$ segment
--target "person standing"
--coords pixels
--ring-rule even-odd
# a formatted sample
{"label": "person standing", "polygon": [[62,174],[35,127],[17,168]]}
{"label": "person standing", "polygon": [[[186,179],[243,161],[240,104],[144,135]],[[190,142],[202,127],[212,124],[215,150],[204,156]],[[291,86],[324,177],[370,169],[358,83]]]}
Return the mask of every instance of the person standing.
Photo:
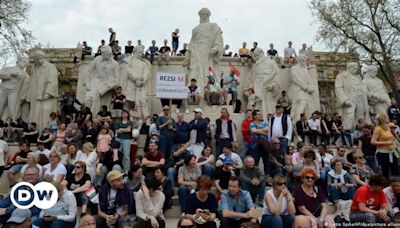
{"label": "person standing", "polygon": [[268,125],[270,128],[270,138],[278,138],[280,142],[280,150],[282,155],[286,155],[288,148],[288,141],[291,140],[292,136],[292,122],[290,116],[286,114],[284,114],[284,110],[282,106],[278,104],[276,106],[276,112],[271,118]]}
{"label": "person standing", "polygon": [[176,56],[176,53],[179,47],[179,37],[181,37],[177,34],[179,34],[179,30],[177,27],[173,33],[172,31],[172,51],[171,56]]}
{"label": "person standing", "polygon": [[172,156],[172,150],[173,148],[176,129],[176,125],[175,120],[171,117],[170,116],[170,107],[168,106],[164,106],[163,109],[163,113],[164,115],[159,117],[156,122],[157,129],[159,132],[159,140],[158,144],[159,146],[159,150],[164,153],[166,162],[168,163]]}
{"label": "person standing", "polygon": [[123,169],[125,173],[128,173],[130,166],[131,163],[130,152],[132,141],[132,121],[130,121],[130,116],[128,111],[127,110],[123,110],[121,114],[122,118],[116,125],[115,130],[116,135],[117,133],[116,140],[121,143],[120,147],[120,151],[124,152],[123,153]]}
{"label": "person standing", "polygon": [[222,152],[222,146],[227,143],[231,143],[235,144],[237,141],[237,137],[236,128],[233,122],[230,118],[227,108],[223,107],[221,110],[221,116],[220,118],[216,120],[216,130],[215,134],[216,146],[216,156],[218,157]]}

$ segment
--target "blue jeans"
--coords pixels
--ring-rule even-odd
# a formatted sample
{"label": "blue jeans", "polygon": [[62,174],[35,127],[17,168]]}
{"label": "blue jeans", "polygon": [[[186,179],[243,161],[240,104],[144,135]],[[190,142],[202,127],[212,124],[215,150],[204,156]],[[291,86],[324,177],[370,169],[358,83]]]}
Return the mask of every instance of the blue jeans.
{"label": "blue jeans", "polygon": [[364,212],[358,211],[350,211],[350,217],[349,215],[350,221],[351,222],[356,222],[373,223],[377,223],[379,220],[379,218],[373,214],[371,213]]}
{"label": "blue jeans", "polygon": [[250,155],[250,148],[251,144],[252,143],[248,142],[243,141],[241,150],[239,154],[242,160],[244,160],[247,155]]}
{"label": "blue jeans", "polygon": [[[8,194],[8,196],[7,196],[1,200],[0,201],[0,208],[11,208],[8,210],[6,210],[6,214],[1,216],[0,217],[0,224],[1,224],[5,225],[7,221],[11,216],[12,212],[16,209],[16,207],[12,205],[11,199]],[[31,207],[33,208],[30,208],[31,213],[32,223],[39,219],[39,214],[41,210],[36,207]]]}
{"label": "blue jeans", "polygon": [[72,222],[67,222],[60,220],[56,220],[51,222],[47,222],[42,219],[38,219],[40,220],[36,220],[35,223],[32,223],[35,225],[42,228],[61,228],[59,227],[68,228],[74,228],[76,224],[76,220],[75,220]]}
{"label": "blue jeans", "polygon": [[159,139],[158,146],[159,150],[164,153],[165,157],[165,160],[166,164],[170,164],[170,162],[172,155],[172,150],[174,145],[173,141],[175,140],[165,137],[160,137]]}
{"label": "blue jeans", "polygon": [[250,183],[243,182],[242,185],[242,189],[248,191],[250,194],[254,202],[256,198],[256,196],[258,196],[259,202],[263,202],[265,190],[265,182],[261,181],[260,180],[260,184],[257,186],[253,185]]}
{"label": "blue jeans", "polygon": [[377,163],[377,161],[373,155],[372,156],[368,155],[366,156],[365,157],[366,163],[374,172],[375,173],[381,173],[381,171]]}
{"label": "blue jeans", "polygon": [[332,187],[329,192],[329,199],[336,204],[339,199],[344,200],[349,200],[353,198],[355,191],[355,189],[353,188],[348,188],[346,192],[343,193],[340,189],[334,188]]}
{"label": "blue jeans", "polygon": [[119,150],[123,152],[123,159],[122,163],[124,172],[127,173],[129,172],[129,169],[131,165],[130,154],[131,147],[132,141],[131,139],[123,139],[117,138],[116,140],[121,143]]}
{"label": "blue jeans", "polygon": [[280,143],[280,150],[281,154],[285,156],[287,154],[288,150],[288,139],[283,137],[281,137],[280,139],[279,137]]}
{"label": "blue jeans", "polygon": [[188,187],[184,185],[180,185],[178,191],[179,201],[182,213],[183,212],[185,212],[187,199],[190,193],[190,191]]}
{"label": "blue jeans", "polygon": [[177,174],[177,173],[176,169],[173,167],[169,167],[167,170],[167,176],[171,182],[172,183],[172,187],[176,187],[175,186],[174,184],[175,184],[174,180],[175,182],[175,178]]}
{"label": "blue jeans", "polygon": [[255,165],[258,166],[260,160],[262,157],[264,169],[264,173],[267,177],[267,175],[271,176],[271,165],[268,156],[268,151],[265,151],[261,145],[257,142],[253,142],[250,147],[251,149],[251,154],[255,161]]}
{"label": "blue jeans", "polygon": [[202,175],[204,175],[209,176],[212,180],[214,177],[214,166],[213,166],[209,164],[206,164],[202,166]]}
{"label": "blue jeans", "polygon": [[283,228],[291,228],[293,223],[294,223],[295,216],[285,215],[276,215],[278,216],[270,215],[266,215],[266,214],[262,216],[261,225],[263,227]]}

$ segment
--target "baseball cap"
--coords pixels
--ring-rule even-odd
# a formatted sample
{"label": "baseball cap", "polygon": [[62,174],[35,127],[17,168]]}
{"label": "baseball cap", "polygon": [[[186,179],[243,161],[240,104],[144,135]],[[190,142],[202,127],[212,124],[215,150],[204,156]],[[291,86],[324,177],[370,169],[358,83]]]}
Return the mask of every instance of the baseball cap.
{"label": "baseball cap", "polygon": [[111,184],[111,182],[119,178],[124,176],[126,174],[119,172],[121,171],[113,170],[109,172],[106,177],[108,183]]}
{"label": "baseball cap", "polygon": [[195,111],[193,112],[199,113],[203,113],[203,110],[201,108],[197,108],[193,110]]}
{"label": "baseball cap", "polygon": [[225,157],[223,162],[225,163],[223,164],[233,164],[234,163],[231,157]]}
{"label": "baseball cap", "polygon": [[31,213],[29,209],[22,209],[16,208],[12,213],[10,218],[7,221],[7,223],[15,223],[20,224],[24,222],[27,219],[31,217]]}

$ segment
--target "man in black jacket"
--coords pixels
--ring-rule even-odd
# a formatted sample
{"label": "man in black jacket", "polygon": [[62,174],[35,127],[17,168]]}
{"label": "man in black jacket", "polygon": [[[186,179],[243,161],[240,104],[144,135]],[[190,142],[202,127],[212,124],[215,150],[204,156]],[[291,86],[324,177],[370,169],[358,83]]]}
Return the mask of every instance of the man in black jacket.
{"label": "man in black jacket", "polygon": [[190,134],[191,138],[195,133],[196,135],[195,141],[194,143],[196,144],[205,143],[207,135],[207,125],[208,125],[207,121],[203,118],[202,117],[203,110],[201,108],[197,108],[194,110],[195,116],[195,117],[190,123]]}

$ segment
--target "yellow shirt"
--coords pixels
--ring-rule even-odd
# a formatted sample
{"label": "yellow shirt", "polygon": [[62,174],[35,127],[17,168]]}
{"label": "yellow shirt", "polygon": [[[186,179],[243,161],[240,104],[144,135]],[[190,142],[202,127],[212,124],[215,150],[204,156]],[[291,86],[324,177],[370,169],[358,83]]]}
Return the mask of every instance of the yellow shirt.
{"label": "yellow shirt", "polygon": [[[390,128],[384,129],[380,126],[376,126],[374,130],[374,132],[376,132],[378,136],[377,142],[378,141],[380,142],[385,141],[393,141],[394,136],[393,135],[391,132]],[[391,145],[383,145],[377,146],[376,145],[377,149],[382,149],[392,151],[396,150],[394,144]]]}
{"label": "yellow shirt", "polygon": [[250,50],[246,48],[244,48],[243,47],[239,49],[239,55],[249,55],[250,54]]}

